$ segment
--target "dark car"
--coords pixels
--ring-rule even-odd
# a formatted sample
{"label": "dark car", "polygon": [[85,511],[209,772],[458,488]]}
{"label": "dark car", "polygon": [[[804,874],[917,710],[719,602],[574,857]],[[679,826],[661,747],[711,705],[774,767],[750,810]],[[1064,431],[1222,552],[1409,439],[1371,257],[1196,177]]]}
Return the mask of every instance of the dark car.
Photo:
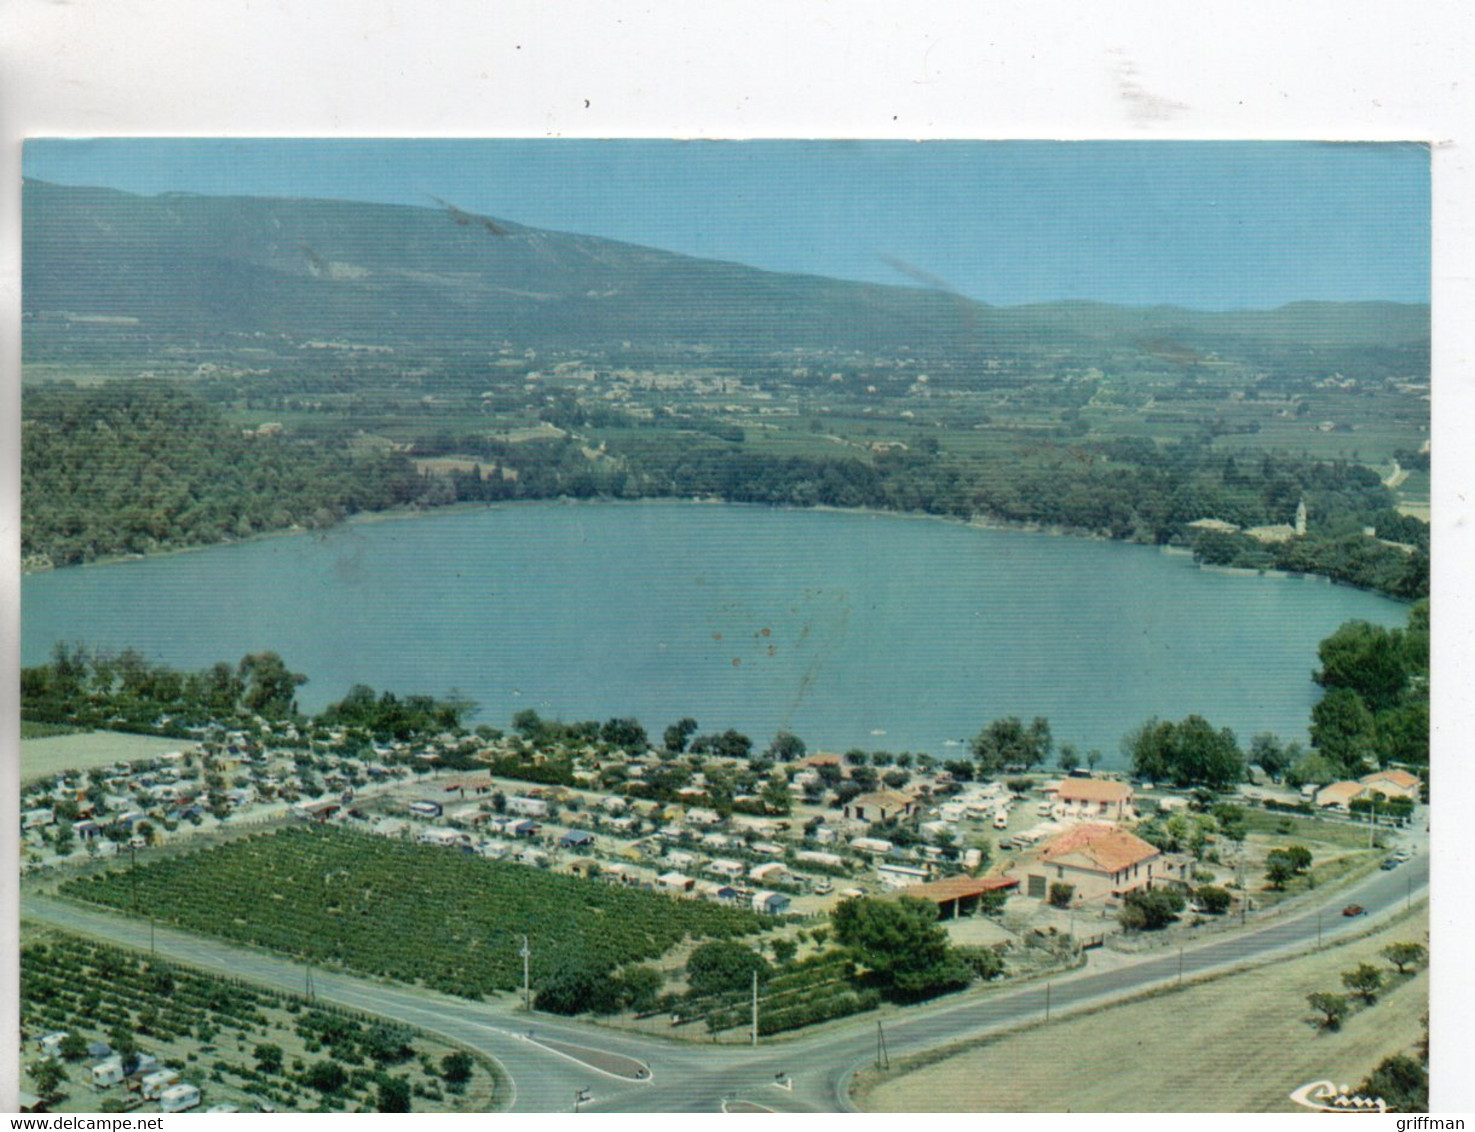
{"label": "dark car", "polygon": [[1390,857],[1381,863],[1381,868],[1386,871],[1396,868],[1402,863],[1401,859],[1394,857]]}
{"label": "dark car", "polygon": [[1353,917],[1364,914],[1366,910],[1361,904],[1350,904],[1343,909],[1342,914],[1347,917]]}

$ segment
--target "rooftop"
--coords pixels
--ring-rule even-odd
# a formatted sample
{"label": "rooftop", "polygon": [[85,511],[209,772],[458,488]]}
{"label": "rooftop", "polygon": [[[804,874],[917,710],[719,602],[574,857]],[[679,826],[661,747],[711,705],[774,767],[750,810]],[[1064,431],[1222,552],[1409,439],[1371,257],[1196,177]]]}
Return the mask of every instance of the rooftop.
{"label": "rooftop", "polygon": [[1113,873],[1158,856],[1160,851],[1148,842],[1128,832],[1106,825],[1093,823],[1079,826],[1053,839],[1045,848],[1042,855],[1043,860],[1050,862],[1068,856],[1076,856],[1084,858],[1100,871]]}

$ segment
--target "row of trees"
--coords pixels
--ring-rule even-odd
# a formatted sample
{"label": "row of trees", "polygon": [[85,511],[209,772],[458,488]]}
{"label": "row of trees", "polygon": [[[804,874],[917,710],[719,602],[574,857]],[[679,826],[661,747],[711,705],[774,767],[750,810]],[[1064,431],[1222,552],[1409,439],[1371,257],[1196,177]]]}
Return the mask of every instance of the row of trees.
{"label": "row of trees", "polygon": [[48,663],[21,669],[21,705],[24,718],[83,726],[183,734],[183,727],[256,715],[273,721],[297,715],[296,689],[307,681],[305,676],[291,671],[279,655],[270,651],[246,655],[235,666],[223,661],[197,672],[182,672],[128,649],[118,654],[57,642]]}

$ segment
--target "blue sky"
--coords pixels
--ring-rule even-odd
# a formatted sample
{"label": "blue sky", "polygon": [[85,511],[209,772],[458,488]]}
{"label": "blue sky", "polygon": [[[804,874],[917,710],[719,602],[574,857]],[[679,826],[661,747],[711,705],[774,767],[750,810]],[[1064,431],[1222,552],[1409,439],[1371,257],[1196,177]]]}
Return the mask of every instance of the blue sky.
{"label": "blue sky", "polygon": [[62,183],[110,186],[130,191],[318,197],[427,205],[437,196],[469,210],[538,227],[585,233],[766,268],[889,283],[935,282],[999,305],[1083,298],[1134,305],[1166,303],[1206,309],[1266,308],[1297,300],[1383,300],[1428,302],[1430,266],[1429,152],[1423,145],[1219,142],[724,142],[521,140],[100,139],[31,141],[23,154],[26,175]]}

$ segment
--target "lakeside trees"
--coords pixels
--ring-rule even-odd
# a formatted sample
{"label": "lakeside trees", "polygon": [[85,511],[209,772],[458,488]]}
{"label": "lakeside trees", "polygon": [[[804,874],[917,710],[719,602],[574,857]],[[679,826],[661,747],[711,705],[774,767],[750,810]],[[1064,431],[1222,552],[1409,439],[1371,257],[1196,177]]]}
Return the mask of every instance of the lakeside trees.
{"label": "lakeside trees", "polygon": [[1244,760],[1232,731],[1226,727],[1216,731],[1199,715],[1191,715],[1181,722],[1161,721],[1154,717],[1126,736],[1122,742],[1123,753],[1129,758],[1134,775],[1156,782],[1168,782],[1177,787],[1204,786],[1213,789],[1224,789],[1244,780]]}
{"label": "lakeside trees", "polygon": [[1312,676],[1326,691],[1313,709],[1312,740],[1317,753],[1340,778],[1356,777],[1373,768],[1396,763],[1419,766],[1428,764],[1430,607],[1427,599],[1411,607],[1405,629],[1389,629],[1359,621],[1348,622],[1319,644],[1318,655],[1321,666]]}

